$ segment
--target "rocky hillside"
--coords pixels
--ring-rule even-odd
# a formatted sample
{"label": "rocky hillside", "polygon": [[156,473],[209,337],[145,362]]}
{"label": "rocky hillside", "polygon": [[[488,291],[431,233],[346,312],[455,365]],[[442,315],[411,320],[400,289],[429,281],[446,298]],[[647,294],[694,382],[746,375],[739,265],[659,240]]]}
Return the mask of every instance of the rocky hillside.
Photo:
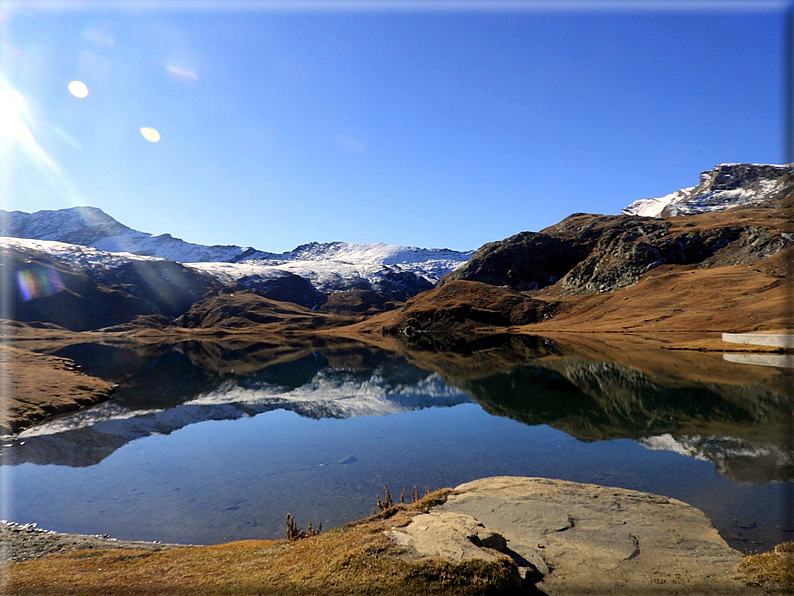
{"label": "rocky hillside", "polygon": [[83,247],[54,242],[5,239],[0,245],[0,256],[10,291],[6,293],[5,311],[3,317],[25,322],[37,321],[55,324],[76,331],[100,328],[128,322],[140,315],[178,316],[209,293],[217,292],[222,286],[212,277],[171,261],[119,254],[113,259],[104,258],[106,253]]}
{"label": "rocky hillside", "polygon": [[484,328],[495,328],[535,323],[551,315],[548,303],[505,287],[497,287],[480,282],[454,281],[416,296],[399,309],[372,317],[352,328],[365,333],[378,333],[397,336],[416,348],[442,350],[457,349],[471,341],[470,335]]}
{"label": "rocky hillside", "polygon": [[748,265],[773,256],[794,245],[794,228],[786,213],[788,202],[776,201],[759,208],[739,208],[716,215],[651,220],[643,217],[624,215],[615,216],[588,214],[574,214],[555,225],[536,233],[524,232],[501,241],[485,244],[466,264],[445,277],[441,284],[456,280],[467,280],[507,286],[520,291],[539,289],[554,285],[561,291],[571,294],[609,292],[634,285],[646,273],[663,265],[697,266],[705,268],[728,265]]}
{"label": "rocky hillside", "polygon": [[[545,328],[690,330],[733,331],[791,327],[792,293],[788,264],[794,256],[794,222],[790,216],[794,201],[794,166],[722,165],[703,175],[700,185],[672,193],[657,217],[576,213],[540,232],[525,232],[485,245],[473,254],[440,249],[422,249],[381,244],[311,243],[279,255],[243,248],[217,247],[212,261],[183,264],[174,260],[91,248],[75,242],[103,245],[109,239],[138,234],[98,210],[86,208],[30,214],[6,213],[1,219],[7,233],[62,237],[71,243],[0,237],[0,246],[11,261],[7,270],[18,286],[8,318],[53,323],[78,330],[128,323],[138,315],[164,315],[172,321],[193,307],[212,310],[218,304],[204,300],[221,291],[246,297],[252,313],[259,308],[256,297],[299,305],[331,326],[329,314],[360,320],[375,315],[356,329],[396,334],[412,341],[447,345],[455,334],[497,327],[540,325]],[[205,329],[207,320],[224,327],[238,327],[239,318],[222,323],[223,308],[198,320],[192,314],[180,320]],[[158,252],[162,238],[146,234],[145,252]],[[315,328],[302,316],[280,318],[287,325],[300,320],[299,328]],[[246,325],[260,324],[249,316]]]}
{"label": "rocky hillside", "polygon": [[264,331],[268,326],[272,326],[274,331],[279,331],[288,327],[292,330],[305,330],[316,329],[326,325],[341,324],[352,321],[341,319],[337,320],[333,317],[313,311],[292,303],[272,300],[249,291],[240,292],[222,292],[195,303],[183,314],[174,320],[174,324],[179,327],[188,328],[222,328],[226,329],[249,328],[255,325]]}
{"label": "rocky hillside", "polygon": [[[236,278],[211,272],[196,264],[186,265],[170,260],[118,252],[112,253],[78,245],[52,241],[6,238],[0,238],[0,256],[10,289],[2,318],[20,321],[50,323],[77,331],[129,324],[135,319],[134,325],[143,324],[142,316],[150,317],[145,326],[161,327],[175,324],[175,319],[190,309],[211,308],[210,297],[237,295],[239,300],[245,298],[252,313],[259,309],[259,299],[282,302],[286,309],[298,307],[311,313],[314,319],[326,321],[332,315],[358,318],[396,308],[407,298],[434,286],[422,277],[388,266],[372,278],[378,280],[374,284],[357,277],[336,279],[336,291],[321,292],[305,277],[277,267],[255,268],[247,275]],[[289,326],[302,318],[282,318]],[[216,312],[210,319],[220,321]],[[207,265],[235,266],[228,263]],[[255,324],[254,318],[248,317],[249,324]],[[236,326],[228,321],[221,326]]]}

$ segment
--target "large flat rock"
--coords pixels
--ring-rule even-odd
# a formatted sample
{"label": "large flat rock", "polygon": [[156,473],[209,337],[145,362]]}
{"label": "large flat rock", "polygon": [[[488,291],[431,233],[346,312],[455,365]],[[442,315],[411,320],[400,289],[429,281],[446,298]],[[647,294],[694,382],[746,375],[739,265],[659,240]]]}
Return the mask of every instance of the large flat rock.
{"label": "large flat rock", "polygon": [[531,579],[542,592],[549,595],[644,595],[691,594],[721,596],[761,594],[760,590],[749,588],[734,578],[742,554],[729,547],[701,511],[681,501],[649,493],[549,479],[516,477],[493,477],[459,485],[444,504],[414,518],[408,526],[393,529],[389,536],[416,557],[443,557],[456,562],[477,558],[489,560],[506,554],[518,562],[521,573]]}

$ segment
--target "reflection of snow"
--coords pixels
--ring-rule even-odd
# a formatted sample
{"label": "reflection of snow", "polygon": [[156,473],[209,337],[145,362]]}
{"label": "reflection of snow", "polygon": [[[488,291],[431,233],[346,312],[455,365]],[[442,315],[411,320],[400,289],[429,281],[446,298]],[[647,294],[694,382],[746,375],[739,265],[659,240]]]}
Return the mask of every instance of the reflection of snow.
{"label": "reflection of snow", "polygon": [[780,354],[747,354],[725,353],[723,356],[724,360],[736,363],[767,366],[785,368],[794,368],[794,355],[788,354],[778,355]]}
{"label": "reflection of snow", "polygon": [[641,439],[637,441],[647,449],[661,451],[670,451],[696,459],[707,461],[707,458],[700,454],[696,445],[688,444],[686,439],[676,440],[670,433]]}
{"label": "reflection of snow", "polygon": [[794,348],[794,334],[784,333],[722,333],[721,339],[725,342],[740,344],[777,347]]}
{"label": "reflection of snow", "polygon": [[431,407],[455,405],[471,401],[467,394],[444,383],[440,375],[435,373],[412,385],[390,384],[377,369],[367,380],[353,380],[339,377],[334,370],[319,371],[312,381],[298,388],[292,388],[263,383],[253,388],[240,386],[232,382],[227,382],[210,392],[170,409],[130,410],[118,406],[112,400],[102,405],[31,428],[19,434],[20,439],[59,434],[86,428],[102,433],[125,434],[130,430],[137,436],[156,433],[165,434],[187,425],[205,420],[232,419],[278,409],[292,410],[303,416],[315,418],[350,418],[360,416],[385,415]]}
{"label": "reflection of snow", "polygon": [[670,433],[657,436],[639,439],[638,443],[651,450],[670,451],[695,459],[714,463],[717,472],[740,480],[765,481],[776,479],[776,475],[768,470],[781,470],[790,467],[794,461],[792,453],[771,442],[761,443],[728,436],[685,435],[675,438]]}
{"label": "reflection of snow", "polygon": [[342,418],[371,415],[384,415],[435,406],[446,406],[467,402],[471,399],[463,392],[445,384],[437,372],[413,385],[388,385],[383,377],[376,370],[369,379],[357,382],[338,378],[333,371],[320,371],[312,381],[300,387],[291,389],[270,385],[264,385],[253,388],[244,388],[234,384],[225,384],[214,391],[190,401],[185,405],[215,405],[233,403],[249,407],[264,403],[280,405],[286,409],[302,410],[305,406],[318,412],[325,411],[327,417]]}

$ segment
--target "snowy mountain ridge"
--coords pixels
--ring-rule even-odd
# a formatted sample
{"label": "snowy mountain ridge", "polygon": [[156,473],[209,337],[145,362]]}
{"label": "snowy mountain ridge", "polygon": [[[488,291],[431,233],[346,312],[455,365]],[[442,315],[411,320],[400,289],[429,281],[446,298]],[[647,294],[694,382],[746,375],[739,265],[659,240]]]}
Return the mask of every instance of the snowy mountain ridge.
{"label": "snowy mountain ridge", "polygon": [[712,170],[702,172],[697,185],[681,189],[659,198],[638,199],[622,210],[622,214],[649,217],[669,217],[721,211],[737,206],[757,204],[781,198],[794,191],[794,165],[724,163],[715,166]]}
{"label": "snowy mountain ridge", "polygon": [[374,290],[400,300],[432,287],[444,275],[467,261],[474,251],[456,251],[448,249],[429,249],[380,243],[368,244],[341,242],[303,244],[291,251],[275,254],[248,247],[219,245],[212,246],[189,243],[168,234],[149,234],[129,228],[95,207],[75,207],[53,211],[40,211],[33,213],[0,211],[0,245],[20,249],[34,250],[91,270],[111,269],[141,258],[165,259],[185,264],[191,268],[211,275],[225,284],[238,284],[257,290],[271,285],[276,281],[297,275],[310,284],[315,292],[326,293],[353,289]]}
{"label": "snowy mountain ridge", "polygon": [[32,213],[0,210],[0,236],[56,241],[95,248],[107,252],[124,252],[147,256],[158,257],[180,262],[228,260],[239,258],[253,249],[222,245],[208,246],[186,242],[167,234],[150,234],[132,229],[119,222],[96,207],[80,206],[71,208],[51,211],[45,210]]}
{"label": "snowy mountain ridge", "polygon": [[167,261],[162,258],[145,256],[126,252],[109,252],[90,247],[51,240],[41,240],[12,237],[0,237],[0,248],[11,248],[20,251],[42,253],[66,263],[72,264],[93,272],[109,270],[134,262],[148,262]]}
{"label": "snowy mountain ridge", "polygon": [[151,234],[135,230],[126,226],[96,207],[80,206],[61,210],[44,210],[33,213],[0,210],[0,236],[56,241],[91,247],[108,252],[124,252],[167,259],[183,263],[256,261],[271,260],[275,264],[285,261],[307,261],[330,260],[379,264],[408,264],[429,261],[462,262],[474,251],[456,251],[448,249],[429,249],[380,243],[368,244],[341,242],[320,243],[311,241],[285,253],[274,253],[233,245],[204,245],[187,242],[167,234]]}

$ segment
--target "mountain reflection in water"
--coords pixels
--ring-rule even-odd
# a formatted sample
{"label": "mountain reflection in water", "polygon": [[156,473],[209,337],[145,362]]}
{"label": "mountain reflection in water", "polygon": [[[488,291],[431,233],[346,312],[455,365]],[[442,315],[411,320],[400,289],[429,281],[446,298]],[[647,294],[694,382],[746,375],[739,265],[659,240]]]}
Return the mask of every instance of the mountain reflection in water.
{"label": "mountain reflection in water", "polygon": [[[152,471],[122,469],[115,454],[134,441],[145,451],[156,437],[155,458],[172,458],[168,446],[184,440],[181,432],[200,423],[261,418],[260,431],[273,434],[288,428],[296,435],[266,444],[260,434],[249,438],[277,470],[259,472],[236,453],[237,422],[196,431],[196,436],[224,437],[215,453],[231,494],[239,494],[224,511],[236,512],[237,502],[261,499],[256,514],[268,519],[259,524],[248,519],[218,531],[215,518],[183,535],[175,531],[145,530],[118,537],[210,542],[247,537],[278,537],[278,521],[290,509],[322,517],[328,527],[367,514],[366,503],[385,481],[401,485],[433,479],[435,487],[453,485],[479,476],[505,474],[543,475],[665,493],[702,507],[733,546],[749,550],[781,541],[793,527],[779,516],[794,473],[789,430],[791,418],[790,371],[727,362],[719,354],[685,353],[632,344],[512,336],[488,339],[453,352],[413,351],[405,348],[379,349],[356,343],[328,343],[316,340],[292,347],[277,343],[185,341],[172,344],[76,344],[51,348],[46,352],[75,360],[85,372],[119,384],[117,394],[103,405],[26,430],[3,448],[2,460],[26,492],[19,492],[18,515],[37,516],[37,487],[64,481],[61,467],[104,470],[114,467],[122,488]],[[222,496],[194,496],[182,505],[194,515],[217,516]],[[61,519],[22,519],[64,531],[107,532],[113,529],[66,523]],[[141,497],[123,511],[105,506],[119,524],[147,526],[133,513],[147,500]],[[275,428],[258,415],[276,416],[277,411],[289,411],[303,419],[330,422],[309,428],[295,418],[273,417]],[[341,421],[375,416],[374,422],[350,427]],[[323,486],[307,487],[306,482],[323,482],[334,489],[322,498]],[[349,445],[356,453],[331,453],[334,445]],[[185,492],[201,490],[194,479],[184,479]],[[167,496],[155,492],[147,497],[161,506]],[[205,485],[215,468],[208,464],[202,471]],[[86,494],[82,479],[74,499]],[[99,491],[119,492],[121,488],[102,486]],[[239,479],[227,470],[239,465]],[[24,464],[43,466],[36,473]],[[230,461],[222,461],[226,444]]]}
{"label": "mountain reflection in water", "polygon": [[[297,352],[294,360],[261,363],[256,357],[246,359],[247,352],[224,350],[212,355],[200,342],[186,342],[172,346],[160,346],[147,356],[122,348],[92,344],[73,345],[57,351],[55,355],[74,359],[86,372],[123,384],[112,399],[94,408],[38,426],[19,435],[12,462],[80,466],[93,466],[130,441],[152,435],[166,435],[191,424],[212,420],[233,420],[280,409],[292,411],[303,417],[318,419],[392,414],[430,407],[451,406],[471,401],[467,394],[443,382],[439,374],[426,371],[381,351],[336,349],[328,358],[321,351]],[[228,366],[233,361],[241,374]],[[129,369],[123,369],[119,363],[129,363]]]}

